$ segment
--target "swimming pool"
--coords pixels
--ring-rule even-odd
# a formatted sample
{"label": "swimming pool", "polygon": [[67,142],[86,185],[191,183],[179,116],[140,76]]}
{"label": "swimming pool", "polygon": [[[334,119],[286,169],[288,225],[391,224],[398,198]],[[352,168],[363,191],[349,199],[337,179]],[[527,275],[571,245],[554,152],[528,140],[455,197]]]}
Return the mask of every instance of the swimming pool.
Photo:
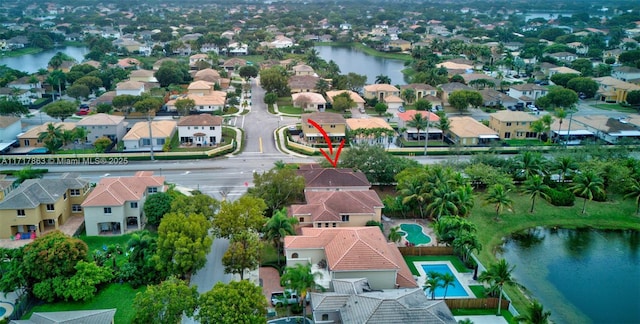
{"label": "swimming pool", "polygon": [[422,226],[415,224],[401,224],[400,229],[406,234],[405,237],[406,240],[416,245],[427,244],[431,242],[431,238],[423,232]]}
{"label": "swimming pool", "polygon": [[[421,264],[422,268],[426,274],[432,271],[442,274],[448,273],[454,275],[455,280],[453,286],[448,286],[446,297],[469,297],[469,295],[465,289],[451,269],[448,264]],[[441,298],[444,296],[445,288],[439,287],[435,290],[435,298]],[[429,291],[428,290],[424,292],[430,297]],[[420,283],[420,284],[424,285],[424,282]]]}

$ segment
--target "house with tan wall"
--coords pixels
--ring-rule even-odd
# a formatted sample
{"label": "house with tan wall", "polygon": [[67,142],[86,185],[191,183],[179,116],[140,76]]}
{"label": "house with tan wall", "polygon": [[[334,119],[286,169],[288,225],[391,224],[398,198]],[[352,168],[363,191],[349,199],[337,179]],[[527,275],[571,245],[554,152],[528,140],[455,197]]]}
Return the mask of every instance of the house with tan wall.
{"label": "house with tan wall", "polygon": [[324,143],[325,141],[323,134],[308,121],[312,120],[320,126],[327,134],[333,143],[338,143],[346,137],[346,119],[341,115],[336,113],[322,112],[318,112],[316,113],[302,114],[301,118],[302,120],[302,131],[304,140],[310,143]]}
{"label": "house with tan wall", "polygon": [[60,178],[34,179],[28,179],[17,188],[10,192],[0,204],[0,239],[32,237],[39,237],[45,232],[57,229],[73,217],[83,217],[84,215],[81,205],[87,195],[91,190],[90,181],[80,178],[75,174],[65,173]]}
{"label": "house with tan wall", "polygon": [[525,112],[517,111],[503,110],[490,114],[489,127],[493,130],[497,132],[501,139],[538,139],[538,134],[530,129],[533,122],[539,119],[539,117]]}
{"label": "house with tan wall", "polygon": [[132,127],[123,138],[124,146],[124,151],[149,151],[152,146],[154,151],[161,151],[165,143],[171,139],[177,128],[177,122],[172,120],[158,120],[160,121],[143,122],[139,122],[133,125]]}
{"label": "house with tan wall", "polygon": [[449,118],[450,124],[450,129],[443,135],[452,142],[458,144],[465,146],[488,145],[495,141],[500,139],[498,133],[475,119],[467,116],[459,117],[454,116]]}
{"label": "house with tan wall", "polygon": [[[41,133],[46,132],[48,125],[52,123],[42,125],[38,125],[28,130],[22,134],[18,135],[18,140],[20,144],[20,147],[32,147],[34,148],[39,147],[43,147],[44,143],[38,139]],[[62,122],[58,123],[53,123],[56,128],[60,126],[60,130],[66,130],[71,131],[76,128],[76,123],[70,122]]]}
{"label": "house with tan wall", "polygon": [[362,109],[364,109],[365,105],[365,100],[359,95],[355,92],[350,90],[334,90],[330,91],[326,92],[327,101],[333,105],[334,97],[339,95],[343,93],[348,93],[350,97],[354,102],[356,104],[355,108]]}
{"label": "house with tan wall", "polygon": [[626,101],[627,95],[630,91],[640,90],[640,86],[627,82],[619,80],[609,76],[597,78],[592,79],[600,86],[596,94],[596,98],[602,101],[609,102],[614,102],[618,103]]}

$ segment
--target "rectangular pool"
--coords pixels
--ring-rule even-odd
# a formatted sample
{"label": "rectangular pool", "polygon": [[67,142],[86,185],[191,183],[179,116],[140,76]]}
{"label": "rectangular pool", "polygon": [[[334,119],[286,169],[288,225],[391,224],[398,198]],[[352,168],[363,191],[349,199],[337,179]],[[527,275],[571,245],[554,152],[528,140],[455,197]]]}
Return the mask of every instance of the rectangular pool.
{"label": "rectangular pool", "polygon": [[[427,274],[432,271],[442,274],[448,273],[453,275],[455,279],[453,286],[448,286],[446,297],[469,297],[469,295],[459,281],[457,277],[453,272],[450,267],[446,264],[423,264],[421,265],[426,275]],[[444,296],[445,288],[439,287],[435,290],[435,298],[441,298]],[[430,297],[429,291],[428,290],[424,292]],[[424,282],[419,284],[424,285]]]}

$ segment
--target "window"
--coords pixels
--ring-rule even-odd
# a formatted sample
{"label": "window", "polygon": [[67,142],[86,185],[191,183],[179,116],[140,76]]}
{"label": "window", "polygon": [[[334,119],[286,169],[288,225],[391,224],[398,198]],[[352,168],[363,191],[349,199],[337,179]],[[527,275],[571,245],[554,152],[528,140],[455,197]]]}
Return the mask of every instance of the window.
{"label": "window", "polygon": [[70,189],[70,194],[72,197],[76,196],[80,196],[80,189]]}
{"label": "window", "polygon": [[82,208],[80,204],[73,204],[72,207],[72,212],[81,212],[82,210]]}
{"label": "window", "polygon": [[327,227],[329,227],[329,223],[325,223],[325,227],[329,228]]}
{"label": "window", "polygon": [[157,193],[157,187],[149,187],[148,189],[148,193]]}
{"label": "window", "polygon": [[336,227],[336,223],[334,223],[336,222],[332,223],[332,227]]}
{"label": "window", "polygon": [[506,126],[510,126],[513,124],[510,122],[506,122]]}
{"label": "window", "polygon": [[54,209],[54,204],[47,204],[46,206],[46,210],[49,211],[54,211],[55,207]]}
{"label": "window", "polygon": [[151,140],[149,139],[144,138],[146,139],[142,139],[142,145],[151,145]]}
{"label": "window", "polygon": [[328,321],[329,319],[329,315],[327,314],[322,314],[321,319],[322,317],[322,321]]}
{"label": "window", "polygon": [[66,200],[67,200],[67,193],[65,193],[67,192],[63,193],[63,199]]}
{"label": "window", "polygon": [[160,145],[164,145],[166,140],[163,138],[161,139],[157,139],[157,144]]}
{"label": "window", "polygon": [[516,137],[522,137],[523,136],[523,132],[517,132],[516,135]]}
{"label": "window", "polygon": [[18,209],[17,212],[17,216],[20,217],[24,217],[26,216],[25,211],[24,209]]}
{"label": "window", "polygon": [[299,257],[298,253],[292,253],[292,254],[291,258],[295,258],[294,259]]}
{"label": "window", "polygon": [[349,222],[349,215],[342,215],[342,222]]}
{"label": "window", "polygon": [[511,133],[509,132],[505,132],[504,138],[507,139],[509,139],[511,137]]}
{"label": "window", "polygon": [[211,130],[215,130],[215,127],[211,126],[213,127],[208,128]]}
{"label": "window", "polygon": [[24,145],[26,146],[30,146],[30,140],[26,139],[24,141]]}
{"label": "window", "polygon": [[330,128],[336,128],[336,125],[330,125]]}
{"label": "window", "polygon": [[304,217],[299,217],[299,222],[302,223],[304,222]]}
{"label": "window", "polygon": [[107,214],[111,214],[112,212],[112,211],[111,207],[104,207],[104,213]]}
{"label": "window", "polygon": [[131,208],[138,208],[138,203],[136,202],[131,202],[130,205]]}

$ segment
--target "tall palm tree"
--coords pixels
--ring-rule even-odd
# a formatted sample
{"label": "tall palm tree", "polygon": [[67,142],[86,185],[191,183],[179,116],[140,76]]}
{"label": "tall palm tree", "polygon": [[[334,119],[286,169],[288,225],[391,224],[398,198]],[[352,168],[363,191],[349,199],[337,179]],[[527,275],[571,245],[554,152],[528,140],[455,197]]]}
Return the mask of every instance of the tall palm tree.
{"label": "tall palm tree", "polygon": [[287,213],[285,207],[283,209],[276,211],[270,219],[266,223],[263,230],[266,239],[271,240],[276,248],[277,252],[278,259],[278,264],[280,264],[280,257],[282,253],[282,241],[286,235],[295,235],[295,229],[294,225],[298,223],[298,220],[294,217],[287,217]]}
{"label": "tall palm tree", "polygon": [[534,299],[532,303],[528,305],[527,310],[527,314],[521,314],[513,318],[519,323],[523,322],[527,324],[546,324],[550,323],[549,318],[552,312],[548,311],[545,311],[543,305],[538,302],[538,301]]}
{"label": "tall palm tree", "polygon": [[452,243],[453,248],[455,253],[460,256],[461,260],[466,264],[470,261],[471,255],[474,251],[478,252],[482,249],[482,245],[478,240],[477,235],[471,231],[465,229],[465,225],[463,222],[457,230],[454,235],[455,237]]}
{"label": "tall palm tree", "polygon": [[324,79],[320,78],[317,82],[315,86],[316,90],[321,94],[324,96],[326,93],[330,88],[330,84]]}
{"label": "tall palm tree", "polygon": [[416,205],[419,211],[421,218],[424,218],[424,208],[428,200],[429,194],[426,188],[427,184],[417,179],[412,179],[411,181],[407,182],[406,186],[400,189],[399,193],[402,197],[402,204],[407,205],[412,203]]}
{"label": "tall palm tree", "polygon": [[567,112],[562,108],[556,108],[554,112],[555,118],[556,116],[559,120],[558,135],[558,144],[560,141],[560,133],[563,122],[563,119],[567,117]]}
{"label": "tall palm tree", "polygon": [[494,204],[495,209],[496,213],[496,220],[498,220],[501,213],[505,207],[512,209],[513,207],[513,200],[509,196],[510,189],[506,189],[502,184],[496,184],[489,189],[487,197],[485,198],[485,202],[489,204]]}
{"label": "tall palm tree", "polygon": [[540,153],[530,151],[526,151],[517,156],[516,159],[517,168],[518,168],[516,176],[522,178],[527,179],[535,175],[544,175],[544,170],[545,162],[546,162]]}
{"label": "tall palm tree", "polygon": [[427,113],[427,117],[425,118],[423,117],[421,113],[415,113],[412,118],[412,119],[407,122],[408,127],[413,127],[417,129],[418,139],[419,139],[421,130],[425,130],[425,140],[424,155],[427,156],[428,141],[429,130],[428,132],[429,125],[429,114],[431,113]]}
{"label": "tall palm tree", "polygon": [[587,200],[592,200],[595,195],[602,194],[604,193],[604,184],[603,179],[598,176],[594,171],[588,170],[577,177],[574,182],[570,189],[577,195],[584,198],[584,201],[582,210],[582,214],[584,214],[586,210],[586,206]]}
{"label": "tall palm tree", "polygon": [[636,204],[636,214],[640,214],[640,182],[637,178],[632,178],[628,187],[626,195],[624,197],[628,199],[629,198],[635,198]]}
{"label": "tall palm tree", "polygon": [[303,311],[303,317],[306,317],[306,308],[304,304],[308,293],[312,291],[323,290],[323,288],[315,282],[315,278],[323,276],[318,272],[313,273],[310,264],[297,264],[293,267],[287,267],[281,277],[281,285],[289,289],[295,290],[298,294]]}
{"label": "tall palm tree", "polygon": [[409,104],[414,102],[416,96],[415,94],[415,90],[411,88],[407,88],[402,90],[401,95],[402,99],[407,103],[409,103]]}
{"label": "tall palm tree", "polygon": [[498,311],[497,315],[501,315],[501,304],[504,286],[505,285],[511,285],[515,283],[515,282],[511,276],[512,271],[514,270],[515,266],[511,266],[507,263],[505,259],[502,259],[496,263],[491,264],[488,270],[484,272],[478,277],[480,281],[487,282],[493,285],[496,285],[499,289],[499,294]]}
{"label": "tall palm tree", "polygon": [[554,161],[554,170],[558,172],[560,182],[564,183],[566,176],[577,169],[577,165],[575,161],[572,156],[566,155],[559,158]]}
{"label": "tall palm tree", "polygon": [[455,282],[456,278],[450,273],[445,273],[440,276],[440,278],[442,282],[441,286],[444,287],[445,291],[444,292],[443,299],[446,299],[447,292],[449,286],[455,287]]}
{"label": "tall palm tree", "polygon": [[434,271],[430,271],[427,275],[427,277],[425,281],[425,285],[423,286],[423,290],[428,292],[431,296],[431,300],[435,299],[435,292],[437,288],[441,287],[440,273]]}
{"label": "tall palm tree", "polygon": [[376,76],[375,83],[378,84],[391,84],[391,80],[388,76],[380,74],[381,75]]}
{"label": "tall palm tree", "polygon": [[48,123],[45,131],[40,133],[38,137],[38,140],[43,142],[45,147],[53,154],[61,148],[63,144],[63,134],[62,125],[56,126],[52,123]]}
{"label": "tall palm tree", "polygon": [[533,122],[532,122],[529,128],[531,128],[529,129],[537,134],[537,138],[539,141],[541,136],[545,131],[545,126],[542,120],[537,120]]}
{"label": "tall palm tree", "polygon": [[544,114],[540,120],[543,124],[547,133],[547,140],[550,140],[551,138],[551,125],[552,125],[554,120],[552,116],[549,114]]}
{"label": "tall palm tree", "polygon": [[473,187],[468,183],[460,186],[456,189],[455,203],[457,207],[458,211],[458,216],[463,217],[467,217],[471,211],[474,205],[475,201],[473,193]]}
{"label": "tall palm tree", "polygon": [[550,187],[544,183],[543,179],[540,175],[535,175],[525,181],[524,193],[530,195],[532,202],[530,212],[533,213],[534,209],[535,201],[538,196],[545,198],[549,197],[546,192]]}
{"label": "tall palm tree", "polygon": [[426,209],[431,217],[440,218],[441,216],[458,215],[458,208],[455,202],[456,200],[456,192],[452,190],[450,186],[446,183],[438,186],[433,189],[431,197],[431,203],[427,205]]}
{"label": "tall palm tree", "polygon": [[403,235],[398,226],[395,226],[391,228],[390,229],[388,237],[389,241],[396,243],[400,242],[402,239]]}
{"label": "tall palm tree", "polygon": [[450,121],[444,112],[440,112],[436,115],[438,115],[440,119],[436,126],[436,127],[442,131],[442,141],[444,144],[445,138],[445,134],[451,129],[451,125]]}

